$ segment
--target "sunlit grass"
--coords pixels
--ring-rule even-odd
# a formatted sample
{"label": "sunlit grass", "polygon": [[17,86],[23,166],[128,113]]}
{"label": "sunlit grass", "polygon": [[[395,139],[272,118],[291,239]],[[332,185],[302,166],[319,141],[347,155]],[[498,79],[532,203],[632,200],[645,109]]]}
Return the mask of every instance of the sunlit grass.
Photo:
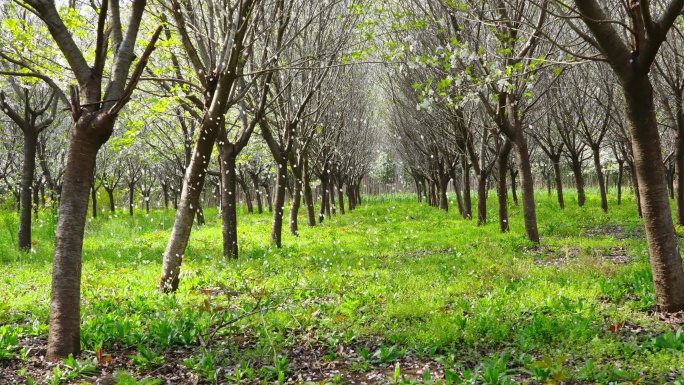
{"label": "sunlit grass", "polygon": [[[453,204],[449,214],[417,202],[414,195],[370,197],[355,211],[324,220],[324,224],[309,228],[302,213],[299,238],[284,231],[282,250],[269,247],[271,215],[239,213],[240,260],[228,262],[221,257],[220,217],[215,209],[206,209],[207,226],[195,227],[183,264],[179,293],[163,296],[157,289],[163,252],[175,214],[171,210],[100,216],[87,222],[82,285],[83,346],[86,350],[145,347],[162,350],[182,346],[197,349],[199,340],[228,341],[238,334],[253,341],[247,348],[229,347],[214,351],[224,365],[273,363],[273,357],[306,340],[316,346],[353,346],[396,346],[428,359],[456,355],[456,362],[472,368],[505,351],[515,359],[509,364],[527,374],[532,361],[544,357],[571,356],[566,364],[574,379],[592,382],[626,381],[634,373],[644,372],[648,381],[660,383],[677,370],[683,351],[654,345],[653,339],[669,328],[644,311],[653,308],[654,298],[646,245],[631,195],[618,207],[613,200],[608,213],[603,213],[592,195],[584,208],[578,208],[571,191],[566,194],[566,210],[558,211],[555,197],[537,193],[541,247],[537,247],[525,240],[521,208],[510,204],[511,233],[499,234],[493,193],[488,202],[489,223],[482,226],[461,218]],[[15,253],[10,228],[0,226],[3,268],[0,272],[0,323],[9,324],[15,334],[46,335],[47,328],[54,215],[44,210],[36,220],[33,251],[25,254]],[[257,312],[212,334],[216,324],[253,311]],[[16,213],[0,212],[0,224],[17,225]],[[626,321],[637,331],[610,332],[610,325]],[[613,259],[618,254],[630,262]]]}

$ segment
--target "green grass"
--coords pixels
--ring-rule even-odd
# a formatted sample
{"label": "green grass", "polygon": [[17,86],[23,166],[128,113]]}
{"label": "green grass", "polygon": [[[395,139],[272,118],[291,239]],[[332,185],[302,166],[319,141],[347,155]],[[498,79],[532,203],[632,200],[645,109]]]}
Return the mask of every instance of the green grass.
{"label": "green grass", "polygon": [[[157,290],[163,252],[173,220],[173,211],[102,216],[88,221],[84,251],[82,298],[82,343],[88,357],[101,348],[106,352],[128,351],[128,357],[140,373],[148,373],[163,364],[162,354],[179,349],[189,352],[183,364],[207,382],[297,378],[297,349],[322,352],[321,360],[342,360],[347,372],[367,370],[403,361],[408,355],[433,364],[440,362],[450,383],[504,383],[555,379],[602,383],[640,380],[644,383],[675,382],[684,358],[683,337],[649,313],[654,303],[647,247],[632,197],[627,195],[619,207],[611,200],[609,213],[600,211],[598,197],[589,195],[585,208],[578,208],[572,192],[567,192],[565,211],[559,211],[554,197],[537,194],[541,248],[528,243],[524,236],[521,208],[510,205],[511,233],[499,234],[493,193],[488,204],[490,223],[477,227],[475,221],[462,220],[454,206],[449,214],[416,202],[414,196],[368,197],[358,209],[309,229],[301,216],[299,238],[284,232],[282,250],[269,247],[270,214],[239,214],[240,260],[222,260],[220,220],[215,209],[206,210],[207,226],[194,228],[182,269],[180,290],[174,295],[162,295]],[[50,211],[41,211],[34,225],[34,251],[23,255],[14,251],[16,212],[0,212],[0,325],[0,363],[20,359],[21,337],[47,335],[52,247],[56,220]],[[401,370],[396,382],[429,383],[438,375],[410,376]],[[339,354],[339,346],[354,348],[354,354]]]}

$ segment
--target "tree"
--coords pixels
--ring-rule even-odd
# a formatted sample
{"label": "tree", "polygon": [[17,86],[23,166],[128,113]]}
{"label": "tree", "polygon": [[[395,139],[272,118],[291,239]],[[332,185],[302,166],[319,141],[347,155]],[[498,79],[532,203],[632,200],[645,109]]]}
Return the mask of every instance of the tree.
{"label": "tree", "polygon": [[[203,4],[195,4],[189,1],[171,0],[166,4],[176,23],[176,28],[194,72],[204,88],[204,103],[198,100],[203,109],[203,114],[199,131],[199,136],[195,144],[190,161],[185,171],[181,195],[172,232],[164,252],[160,287],[163,292],[173,292],[178,288],[180,267],[189,239],[195,212],[198,208],[200,195],[203,188],[216,139],[225,122],[227,110],[241,99],[237,93],[237,81],[244,71],[243,58],[250,43],[248,39],[254,33],[253,26],[263,16],[264,4],[259,0],[240,0],[233,3],[225,2],[221,8],[214,8],[213,3]],[[213,37],[195,33],[188,29],[204,24],[206,14],[209,19],[218,18],[223,21],[217,25],[218,43],[205,44],[204,39]]]}
{"label": "tree", "polygon": [[38,162],[47,186],[50,191],[50,197],[51,203],[55,209],[58,205],[64,179],[67,152],[65,148],[68,144],[68,133],[61,126],[60,129],[46,131],[39,137],[37,153]]}
{"label": "tree", "polygon": [[675,179],[677,187],[675,197],[675,208],[678,225],[684,225],[684,69],[683,58],[681,49],[682,37],[681,31],[677,30],[664,43],[661,55],[655,62],[657,89],[665,113],[669,120],[669,126],[674,134],[674,150],[673,154]]}
{"label": "tree", "polygon": [[[2,137],[2,147],[0,153],[0,178],[4,183],[4,187],[0,190],[4,193],[11,192],[16,200],[17,204],[20,202],[19,197],[19,193],[15,177],[19,172],[19,161],[16,155],[19,142],[17,135],[8,135]],[[9,129],[8,132],[2,134],[10,134]],[[17,206],[17,211],[21,208]]]}
{"label": "tree", "polygon": [[[300,40],[282,55],[281,60],[292,65],[277,72],[273,78],[272,90],[275,94],[273,108],[267,116],[259,121],[261,134],[273,156],[277,167],[273,221],[270,242],[278,248],[282,247],[282,233],[288,165],[295,167],[290,161],[296,146],[303,140],[302,131],[302,122],[313,110],[308,107],[315,95],[321,91],[321,86],[330,73],[332,65],[341,61],[341,54],[349,41],[353,24],[358,16],[347,14],[346,4],[339,0],[327,3],[317,3],[315,7],[302,6],[297,12],[299,17],[290,21],[293,25],[287,30],[290,34],[285,39],[296,39]],[[295,186],[294,194],[299,194],[301,187]]]}
{"label": "tree", "polygon": [[20,190],[20,221],[18,235],[18,249],[27,252],[31,247],[32,191],[35,178],[36,160],[39,135],[52,124],[56,117],[58,99],[54,90],[44,86],[42,82],[35,84],[19,84],[16,79],[10,78],[9,83],[14,91],[15,95],[20,102],[20,109],[13,107],[2,90],[0,90],[0,108],[16,125],[21,130],[23,137],[23,154]]}
{"label": "tree", "polygon": [[[27,9],[41,19],[67,62],[77,84],[71,86],[69,99],[61,95],[68,104],[72,119],[71,136],[61,197],[53,263],[52,292],[50,311],[50,328],[46,360],[56,361],[71,354],[80,354],[80,285],[82,248],[88,200],[94,172],[98,150],[110,137],[118,115],[130,98],[155,45],[161,29],[152,34],[145,52],[140,57],[134,71],[130,73],[135,57],[134,50],[146,1],[134,0],[130,7],[130,16],[126,29],[122,28],[119,2],[104,0],[98,11],[94,57],[92,66],[87,62],[84,49],[77,44],[52,0],[25,0],[17,5]],[[10,75],[35,77],[45,79],[46,75],[23,58],[11,58],[12,62],[27,70]],[[111,39],[113,55],[109,72],[105,72]],[[63,93],[55,84],[55,92]]]}
{"label": "tree", "polygon": [[114,195],[114,192],[122,180],[124,173],[124,168],[121,163],[121,159],[116,156],[117,150],[112,148],[109,142],[103,146],[98,155],[98,164],[96,177],[107,193],[108,195],[110,206],[110,212],[114,213],[116,209],[116,203]]}
{"label": "tree", "polygon": [[[527,70],[532,70],[536,65],[534,57],[535,51],[539,46],[539,34],[547,19],[546,1],[539,7],[528,2],[515,0],[499,4],[491,9],[478,10],[483,20],[493,22],[496,27],[491,31],[496,36],[480,46],[493,55],[497,52],[503,52],[502,62],[498,67],[513,75],[509,80],[488,82],[489,96],[483,93],[478,94],[483,106],[501,132],[510,140],[520,173],[525,228],[527,237],[530,241],[538,243],[539,239],[534,198],[534,183],[531,170],[530,157],[527,140],[524,130],[524,120],[540,95],[533,98],[528,90],[538,83],[538,76],[519,76]],[[490,69],[480,61],[476,61],[473,66],[478,69],[480,77],[485,78],[490,73]],[[458,24],[451,27],[457,32],[460,28]]]}
{"label": "tree", "polygon": [[125,175],[126,185],[128,188],[128,203],[129,215],[133,217],[135,204],[135,189],[142,176],[143,168],[141,159],[137,156],[136,151],[130,151],[130,152],[123,161],[126,167]]}
{"label": "tree", "polygon": [[[559,135],[564,145],[565,150],[564,154],[569,161],[574,176],[577,193],[577,202],[579,207],[583,207],[586,200],[586,196],[584,187],[585,183],[583,173],[584,171],[583,164],[589,157],[586,153],[586,143],[581,140],[581,136],[576,128],[579,124],[580,117],[576,115],[570,105],[565,103],[555,103],[550,110],[550,114],[556,131]],[[550,94],[551,98],[562,99],[562,88],[554,87]]]}
{"label": "tree", "polygon": [[[657,19],[653,16],[650,1],[628,0],[626,9],[606,9],[596,0],[574,0],[575,8],[570,10],[574,16],[580,18],[589,29],[583,30],[573,24],[576,33],[599,51],[615,73],[624,94],[625,107],[641,200],[640,205],[642,210],[648,243],[658,310],[666,312],[676,312],[684,309],[684,271],[676,237],[666,188],[654,98],[654,93],[649,74],[658,53],[670,29],[684,7],[684,0],[674,0],[663,3],[661,15]],[[617,22],[617,19],[627,20],[629,24]],[[630,36],[626,42],[624,36]]]}
{"label": "tree", "polygon": [[600,192],[601,207],[605,213],[608,209],[607,194],[603,170],[601,163],[601,150],[603,146],[603,141],[609,131],[613,109],[613,102],[614,93],[612,82],[602,73],[602,69],[588,63],[576,69],[582,72],[584,76],[580,77],[578,73],[572,74],[569,89],[566,89],[564,97],[570,103],[565,103],[571,111],[570,114],[577,117],[577,125],[573,127],[568,127],[564,129],[576,130],[582,140],[591,151]]}

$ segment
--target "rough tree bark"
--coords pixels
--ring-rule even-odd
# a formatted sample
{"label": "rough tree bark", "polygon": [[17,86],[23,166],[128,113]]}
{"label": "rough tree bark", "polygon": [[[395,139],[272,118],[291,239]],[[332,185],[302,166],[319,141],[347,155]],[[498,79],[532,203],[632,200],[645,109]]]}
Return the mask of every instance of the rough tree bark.
{"label": "rough tree bark", "polygon": [[595,169],[599,185],[601,201],[601,207],[604,212],[608,212],[607,194],[605,181],[603,172],[602,167],[600,161],[600,149],[598,145],[592,145],[592,152]]}
{"label": "rough tree bark", "polygon": [[498,173],[497,188],[498,208],[500,232],[504,233],[509,231],[509,225],[507,203],[508,194],[506,181],[508,170],[508,160],[511,150],[511,142],[507,138],[500,150],[498,157]]}
{"label": "rough tree bark", "polygon": [[570,159],[577,192],[578,206],[583,207],[586,201],[586,197],[584,187],[584,180],[582,172],[582,164],[579,158],[580,155],[571,154]]}
{"label": "rough tree bark", "polygon": [[444,163],[445,162],[440,162],[439,169],[439,208],[444,211],[448,212],[448,196],[447,192],[450,179],[450,174],[448,168]]}
{"label": "rough tree bark", "polygon": [[326,207],[329,203],[328,194],[329,178],[329,174],[327,170],[328,164],[324,164],[323,170],[319,176],[321,182],[320,186],[321,192],[321,205],[319,213],[319,224],[324,222],[325,217]]}
{"label": "rough tree bark", "polygon": [[257,212],[260,214],[264,213],[263,212],[263,205],[262,194],[259,181],[259,175],[256,173],[250,172],[249,175],[253,185],[255,191],[257,204]]}
{"label": "rough tree bark", "polygon": [[309,165],[308,162],[308,157],[305,157],[303,167],[304,167],[303,172],[304,198],[306,206],[307,219],[308,225],[312,227],[316,225],[315,210],[314,203],[314,199],[313,192],[311,186]]}
{"label": "rough tree bark", "polygon": [[560,154],[557,154],[557,156],[551,158],[553,166],[555,181],[557,196],[557,200],[559,204],[560,210],[565,208],[563,192],[562,177],[560,167]]}
{"label": "rough tree bark", "polygon": [[237,211],[237,206],[236,197],[237,193],[236,182],[236,156],[231,149],[219,145],[219,156],[221,167],[221,183],[222,187],[221,198],[221,209],[222,225],[223,253],[224,257],[238,259]]}
{"label": "rough tree bark", "polygon": [[618,165],[618,173],[616,185],[617,185],[617,205],[621,205],[622,195],[622,186],[624,174],[624,162],[626,162],[622,159],[618,159],[617,161]]}
{"label": "rough tree bark", "polygon": [[471,192],[470,175],[470,171],[471,167],[469,162],[464,157],[463,164],[463,186],[464,184],[463,193],[464,206],[463,217],[466,219],[472,219],[472,205]]}
{"label": "rough tree bark", "polygon": [[512,166],[511,166],[509,161],[509,171],[511,182],[511,189],[513,201],[516,206],[518,205],[518,199],[517,188],[518,184],[516,181],[519,171]]}
{"label": "rough tree bark", "polygon": [[35,176],[35,163],[38,134],[36,131],[30,133],[28,129],[24,132],[23,155],[22,172],[20,196],[20,224],[18,234],[18,244],[19,250],[26,251],[30,250],[31,246],[31,242],[32,194],[32,187]]}
{"label": "rough tree bark", "polygon": [[534,182],[532,174],[528,148],[526,139],[521,134],[512,141],[513,148],[519,169],[520,177],[520,182],[522,199],[525,229],[528,240],[537,243],[540,241],[537,225],[536,212],[536,207],[534,197]]}

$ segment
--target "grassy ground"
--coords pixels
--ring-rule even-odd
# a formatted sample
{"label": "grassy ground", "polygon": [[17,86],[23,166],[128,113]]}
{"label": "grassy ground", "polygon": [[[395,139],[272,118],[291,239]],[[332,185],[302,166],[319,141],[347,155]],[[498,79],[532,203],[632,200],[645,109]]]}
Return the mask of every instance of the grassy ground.
{"label": "grassy ground", "polygon": [[41,361],[47,334],[52,246],[56,221],[49,211],[41,212],[35,224],[33,252],[24,254],[15,253],[17,214],[4,211],[0,217],[0,383],[153,383],[152,378],[171,383],[398,383],[415,384],[598,383],[684,383],[681,368],[684,361],[684,335],[679,329],[683,318],[653,313],[654,296],[644,234],[631,197],[618,206],[612,200],[609,213],[602,213],[596,196],[590,196],[584,209],[567,193],[566,211],[558,210],[554,198],[537,195],[541,247],[525,241],[521,209],[511,205],[511,233],[499,234],[494,196],[489,203],[491,223],[478,227],[475,223],[415,202],[414,196],[372,197],[352,213],[337,216],[313,228],[306,227],[303,216],[299,237],[284,235],[282,250],[269,248],[270,214],[240,215],[241,258],[235,262],[221,259],[220,220],[215,210],[207,210],[207,226],[195,227],[185,259],[178,294],[165,296],[157,291],[163,250],[173,221],[173,211],[101,216],[88,222],[85,240],[82,295],[82,356],[55,367]]}

